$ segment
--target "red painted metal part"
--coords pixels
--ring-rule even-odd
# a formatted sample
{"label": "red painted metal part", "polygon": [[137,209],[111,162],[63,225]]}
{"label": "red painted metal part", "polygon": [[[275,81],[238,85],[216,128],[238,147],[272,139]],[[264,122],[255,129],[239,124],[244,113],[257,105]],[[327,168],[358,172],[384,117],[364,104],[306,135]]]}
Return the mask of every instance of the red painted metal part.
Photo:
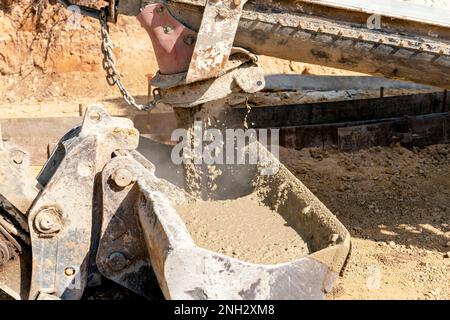
{"label": "red painted metal part", "polygon": [[145,7],[137,17],[138,20],[150,36],[157,61],[161,74],[174,74],[188,71],[196,40],[196,33],[180,23],[174,18],[163,4],[153,4]]}

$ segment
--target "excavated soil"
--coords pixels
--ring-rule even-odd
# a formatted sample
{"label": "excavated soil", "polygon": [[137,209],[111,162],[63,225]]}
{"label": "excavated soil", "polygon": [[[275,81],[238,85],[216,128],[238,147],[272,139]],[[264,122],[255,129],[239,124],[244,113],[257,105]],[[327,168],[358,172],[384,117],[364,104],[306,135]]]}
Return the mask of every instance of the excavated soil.
{"label": "excavated soil", "polygon": [[243,261],[262,264],[278,264],[301,258],[309,253],[307,244],[296,230],[291,227],[278,213],[260,203],[254,194],[237,199],[221,201],[195,201],[177,208],[177,212],[180,214],[197,245],[206,249],[224,254]]}
{"label": "excavated soil", "polygon": [[377,147],[353,153],[342,153],[334,149],[305,149],[300,151],[280,148],[281,161],[331,210],[350,232],[352,237],[352,253],[343,276],[339,278],[329,298],[334,299],[450,299],[450,145],[438,145],[420,149],[409,150],[396,145],[390,147]]}

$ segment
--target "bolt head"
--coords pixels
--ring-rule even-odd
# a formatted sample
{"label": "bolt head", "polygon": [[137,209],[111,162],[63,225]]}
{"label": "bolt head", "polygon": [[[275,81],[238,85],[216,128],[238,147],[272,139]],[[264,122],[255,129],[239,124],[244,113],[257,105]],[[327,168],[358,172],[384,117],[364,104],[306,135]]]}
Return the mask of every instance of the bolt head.
{"label": "bolt head", "polygon": [[129,265],[129,261],[125,255],[121,252],[114,252],[109,255],[109,256],[107,260],[108,266],[114,271],[118,271],[122,270],[127,266]]}
{"label": "bolt head", "polygon": [[37,214],[34,220],[34,225],[38,232],[45,234],[51,234],[56,233],[61,230],[62,226],[61,218],[60,217],[60,213],[58,209],[54,207],[50,207],[42,210]]}
{"label": "bolt head", "polygon": [[112,173],[111,178],[118,187],[123,188],[129,185],[135,181],[136,180],[134,176],[129,170],[125,169],[119,169],[115,171]]}
{"label": "bolt head", "polygon": [[159,15],[162,15],[164,12],[164,6],[160,5],[162,6],[158,6],[155,10]]}
{"label": "bolt head", "polygon": [[165,34],[169,34],[173,32],[174,31],[174,27],[170,25],[164,25],[163,28],[163,30]]}
{"label": "bolt head", "polygon": [[183,38],[184,43],[189,46],[193,45],[195,41],[195,39],[193,35],[188,35]]}
{"label": "bolt head", "polygon": [[76,272],[74,268],[72,267],[66,267],[64,271],[64,274],[67,276],[71,276],[75,275]]}

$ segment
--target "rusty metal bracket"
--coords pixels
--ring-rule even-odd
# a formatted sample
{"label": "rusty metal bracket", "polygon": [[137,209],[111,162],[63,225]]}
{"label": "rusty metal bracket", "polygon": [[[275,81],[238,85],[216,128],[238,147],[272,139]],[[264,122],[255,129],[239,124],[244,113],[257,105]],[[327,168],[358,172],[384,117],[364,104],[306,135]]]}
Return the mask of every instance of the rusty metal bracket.
{"label": "rusty metal bracket", "polygon": [[128,118],[111,118],[101,106],[91,106],[86,112],[81,126],[74,129],[60,142],[59,149],[63,148],[64,156],[55,152],[48,162],[59,162],[43,190],[31,209],[28,218],[32,249],[32,277],[29,296],[30,299],[38,298],[42,292],[63,299],[80,299],[87,282],[88,268],[90,266],[91,242],[95,242],[92,250],[95,250],[96,231],[95,226],[99,217],[97,197],[96,176],[111,157],[113,152],[118,149],[133,149],[137,147],[139,134]]}
{"label": "rusty metal bracket", "polygon": [[[164,82],[168,84],[167,88],[159,88],[159,94],[160,98],[159,102],[165,103],[177,107],[183,107],[190,108],[207,102],[219,100],[227,97],[234,92],[254,93],[263,89],[265,85],[265,79],[262,69],[256,64],[252,62],[248,62],[234,68],[217,78],[210,79],[203,81],[172,87],[170,85],[170,79]],[[164,84],[162,77],[158,77],[159,85]]]}
{"label": "rusty metal bracket", "polygon": [[197,39],[185,82],[190,83],[211,78],[217,77],[224,68],[230,56],[234,40],[242,12],[243,7],[247,0],[210,0],[206,2],[200,27],[198,32]]}
{"label": "rusty metal bracket", "polygon": [[136,176],[133,169],[133,164],[125,157],[119,157],[114,159],[106,165],[102,173],[102,196],[103,208],[100,240],[96,259],[98,268],[102,275],[145,297],[151,297],[151,287],[149,283],[153,274],[141,233],[133,208],[137,197],[137,191],[135,186]]}
{"label": "rusty metal bracket", "polygon": [[102,196],[103,208],[101,234],[96,260],[98,268],[102,275],[131,290],[147,298],[155,298],[160,293],[155,290],[158,286],[150,262],[144,236],[134,208],[139,198],[139,189],[136,181],[150,178],[153,183],[152,188],[160,190],[165,190],[165,194],[172,195],[172,199],[183,198],[184,192],[165,182],[154,177],[154,165],[137,153],[121,152],[123,155],[112,159],[105,167],[102,173]]}
{"label": "rusty metal bracket", "polygon": [[[162,89],[167,89],[182,86],[189,85],[186,79],[187,72],[182,72],[171,74],[163,74],[160,69],[155,75],[149,82],[150,85]],[[249,62],[254,62],[255,66],[258,61],[257,57],[247,50],[240,48],[232,47],[232,54],[230,58],[221,72],[218,77],[219,78],[223,76],[227,73],[235,69],[240,67]]]}
{"label": "rusty metal bracket", "polygon": [[152,42],[153,49],[160,69],[160,73],[165,74],[174,74],[187,71],[193,52],[197,34],[182,24],[173,17],[164,4],[157,3],[149,5],[142,9],[140,13],[137,17],[138,20],[148,33]]}

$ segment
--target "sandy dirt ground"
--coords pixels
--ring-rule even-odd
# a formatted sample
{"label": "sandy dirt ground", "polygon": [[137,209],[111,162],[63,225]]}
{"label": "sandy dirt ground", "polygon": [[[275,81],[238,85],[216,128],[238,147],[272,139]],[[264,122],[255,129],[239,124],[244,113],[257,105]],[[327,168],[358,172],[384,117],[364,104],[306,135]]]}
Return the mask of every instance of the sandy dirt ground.
{"label": "sandy dirt ground", "polygon": [[409,150],[398,146],[388,147],[378,147],[354,153],[341,153],[333,149],[326,150],[318,149],[291,150],[282,148],[280,154],[281,160],[337,217],[349,230],[353,239],[353,249],[347,268],[329,297],[339,299],[450,299],[450,259],[447,253],[450,249],[450,145],[438,145],[422,149]]}
{"label": "sandy dirt ground", "polygon": [[[313,191],[348,228],[353,238],[352,254],[346,270],[338,280],[333,291],[328,297],[334,299],[450,299],[450,145],[440,145],[411,151],[401,147],[376,148],[350,154],[338,152],[334,149],[281,150],[281,159],[294,174]],[[0,3],[0,118],[72,115],[78,114],[79,104],[102,103],[114,114],[130,114],[135,112],[124,104],[116,89],[106,84],[99,54],[100,37],[98,24],[90,18],[83,18],[79,29],[71,29],[67,24],[67,14],[58,7],[33,5],[32,0],[4,1]],[[111,34],[116,46],[115,51],[124,82],[141,103],[146,100],[148,92],[146,80],[148,74],[154,74],[157,68],[148,36],[131,17],[121,17],[117,25],[111,27]],[[349,74],[343,71],[264,57],[260,58],[261,63],[266,73]],[[119,299],[130,297],[107,286],[103,289],[114,294],[92,294],[89,298],[100,299],[105,296]]]}

